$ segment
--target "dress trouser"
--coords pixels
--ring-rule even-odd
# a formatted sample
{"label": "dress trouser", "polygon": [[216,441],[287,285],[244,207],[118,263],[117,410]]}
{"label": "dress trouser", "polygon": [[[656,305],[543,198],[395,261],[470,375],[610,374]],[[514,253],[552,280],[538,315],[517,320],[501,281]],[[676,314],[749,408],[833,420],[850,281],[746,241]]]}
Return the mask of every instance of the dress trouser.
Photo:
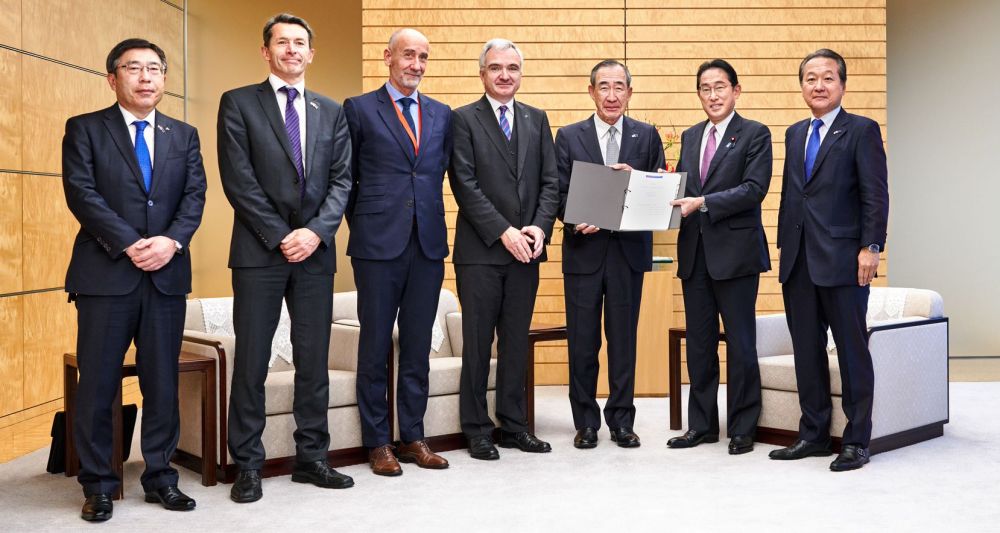
{"label": "dress trouser", "polygon": [[687,336],[687,361],[690,380],[688,419],[689,429],[714,434],[719,434],[718,390],[720,378],[719,349],[719,318],[721,314],[727,340],[727,386],[728,390],[727,433],[730,437],[737,435],[755,435],[761,409],[761,390],[756,341],[756,327],[755,308],[759,283],[759,273],[723,280],[712,279],[708,271],[704,249],[703,239],[699,236],[694,264],[689,279],[682,280]]}
{"label": "dress trouser", "polygon": [[361,326],[356,390],[360,414],[363,446],[373,448],[389,444],[393,441],[388,419],[387,387],[388,383],[387,367],[389,354],[393,349],[393,325],[398,321],[400,349],[397,366],[396,411],[401,440],[407,443],[424,439],[423,419],[428,401],[429,384],[428,380],[432,330],[437,310],[444,273],[444,261],[428,259],[420,247],[418,234],[415,228],[403,253],[395,259],[382,261],[351,258],[358,292],[358,315]]}
{"label": "dress trouser", "polygon": [[273,338],[280,318],[282,299],[286,302],[291,322],[291,341],[293,348],[294,383],[293,416],[297,426],[294,434],[297,461],[310,462],[326,459],[330,441],[328,429],[329,381],[328,366],[332,318],[333,274],[314,275],[306,271],[300,263],[287,263],[275,266],[232,269],[234,296],[233,315],[236,343],[230,399],[228,445],[231,456],[240,469],[260,470],[265,460],[265,448],[261,440],[265,425],[265,386]]}
{"label": "dress trouser", "polygon": [[596,397],[600,366],[598,358],[601,346],[601,326],[603,309],[605,335],[607,339],[609,394],[604,410],[604,416],[609,428],[633,427],[635,414],[634,397],[637,331],[644,274],[633,270],[625,257],[617,236],[613,234],[610,238],[604,262],[595,272],[588,274],[564,274],[570,380],[569,395],[575,428],[601,428],[600,410]]}
{"label": "dress trouser", "polygon": [[460,420],[463,433],[468,438],[480,435],[490,435],[495,427],[488,413],[487,392],[493,341],[496,335],[498,351],[496,381],[496,415],[502,430],[510,432],[527,432],[527,404],[525,387],[527,375],[528,336],[539,279],[539,268],[537,263],[526,264],[513,261],[505,265],[455,265],[457,288],[462,307],[463,359],[460,386]]}
{"label": "dress trouser", "polygon": [[782,287],[787,320],[792,340],[799,401],[802,414],[799,427],[799,438],[812,443],[824,443],[829,439],[832,414],[827,330],[831,329],[835,341],[842,384],[842,402],[847,421],[842,440],[842,444],[852,444],[867,448],[871,440],[874,378],[873,364],[867,342],[867,327],[866,318],[870,286],[851,285],[831,287],[816,286],[810,277],[805,241],[800,244],[796,260],[788,278]]}
{"label": "dress trouser", "polygon": [[77,354],[79,377],[74,420],[75,443],[81,466],[78,479],[87,497],[100,493],[115,493],[122,484],[111,463],[113,449],[112,406],[121,385],[124,357],[133,339],[136,347],[136,368],[143,401],[141,428],[141,450],[147,467],[140,478],[144,491],[149,492],[165,486],[178,484],[178,473],[169,463],[178,443],[180,428],[178,405],[178,367],[186,308],[184,295],[163,295],[155,286],[149,274],[144,273],[136,288],[129,294],[121,296],[97,296],[75,295],[78,318]]}

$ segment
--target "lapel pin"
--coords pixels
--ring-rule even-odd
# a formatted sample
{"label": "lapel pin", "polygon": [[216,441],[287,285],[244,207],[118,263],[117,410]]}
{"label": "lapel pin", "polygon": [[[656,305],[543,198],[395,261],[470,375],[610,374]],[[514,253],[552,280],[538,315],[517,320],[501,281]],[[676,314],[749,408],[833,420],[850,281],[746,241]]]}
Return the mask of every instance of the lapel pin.
{"label": "lapel pin", "polygon": [[736,142],[736,138],[732,136],[729,142],[726,146],[726,148],[730,148],[734,146]]}
{"label": "lapel pin", "polygon": [[837,135],[841,133],[842,130],[837,130],[833,132],[833,135]]}
{"label": "lapel pin", "polygon": [[164,129],[162,125],[158,125],[157,128],[158,129],[162,132],[164,131]]}
{"label": "lapel pin", "polygon": [[310,104],[313,108],[318,109],[319,109],[319,107],[317,103],[313,101],[314,102],[310,102]]}
{"label": "lapel pin", "polygon": [[636,138],[639,136],[635,133],[634,132],[631,136],[631,138]]}

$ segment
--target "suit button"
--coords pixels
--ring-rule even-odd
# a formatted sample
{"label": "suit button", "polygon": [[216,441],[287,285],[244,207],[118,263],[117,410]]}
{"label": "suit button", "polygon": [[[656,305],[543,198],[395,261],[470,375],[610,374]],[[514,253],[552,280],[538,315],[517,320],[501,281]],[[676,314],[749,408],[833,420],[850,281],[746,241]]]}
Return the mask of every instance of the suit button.
{"label": "suit button", "polygon": [[299,183],[299,179],[300,178],[296,177],[294,178],[293,179],[293,183],[297,185]]}
{"label": "suit button", "polygon": [[800,224],[796,224],[796,229],[800,229],[801,228]]}
{"label": "suit button", "polygon": [[414,204],[413,200],[407,200],[406,204],[408,207],[412,207]]}
{"label": "suit button", "polygon": [[150,199],[147,203],[148,206],[152,207],[154,204],[155,203],[151,200]]}
{"label": "suit button", "polygon": [[143,234],[143,238],[145,239],[148,238],[148,234]]}
{"label": "suit button", "polygon": [[417,173],[416,172],[412,172],[411,174],[411,178],[415,178],[417,177]]}
{"label": "suit button", "polygon": [[803,195],[803,200],[807,200],[808,199],[808,195]]}
{"label": "suit button", "polygon": [[298,211],[294,210],[292,210],[291,213],[294,216],[298,216]]}
{"label": "suit button", "polygon": [[514,151],[510,151],[510,155],[513,156],[515,155],[515,152]]}
{"label": "suit button", "polygon": [[520,211],[515,211],[515,216],[519,216],[520,215]]}

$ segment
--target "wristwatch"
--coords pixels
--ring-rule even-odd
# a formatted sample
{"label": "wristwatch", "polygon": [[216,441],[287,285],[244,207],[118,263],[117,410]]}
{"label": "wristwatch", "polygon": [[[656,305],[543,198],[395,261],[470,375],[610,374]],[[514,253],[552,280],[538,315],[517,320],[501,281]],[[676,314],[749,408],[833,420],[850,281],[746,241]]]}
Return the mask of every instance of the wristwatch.
{"label": "wristwatch", "polygon": [[869,252],[877,254],[881,253],[880,252],[880,246],[877,244],[872,244],[867,247]]}
{"label": "wristwatch", "polygon": [[698,208],[700,212],[706,213],[708,212],[707,201],[703,199],[703,202],[699,208]]}
{"label": "wristwatch", "polygon": [[181,255],[183,255],[183,246],[179,241],[175,240],[174,239],[175,249],[175,253]]}

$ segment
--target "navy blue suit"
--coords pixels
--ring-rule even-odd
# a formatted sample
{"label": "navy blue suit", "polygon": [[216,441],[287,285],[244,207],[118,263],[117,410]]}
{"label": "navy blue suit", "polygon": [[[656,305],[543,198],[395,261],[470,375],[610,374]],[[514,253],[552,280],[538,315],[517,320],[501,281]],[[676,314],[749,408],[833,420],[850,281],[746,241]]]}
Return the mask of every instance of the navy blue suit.
{"label": "navy blue suit", "polygon": [[832,414],[826,334],[828,325],[834,335],[843,385],[843,407],[848,420],[841,443],[868,447],[870,442],[874,379],[873,367],[866,340],[866,320],[869,286],[858,286],[859,252],[872,244],[885,245],[888,214],[887,165],[879,125],[873,120],[848,113],[841,109],[822,141],[808,183],[805,176],[805,146],[810,120],[801,121],[788,128],[785,141],[786,151],[778,226],[778,245],[781,250],[779,278],[782,286],[787,318],[794,348],[796,376],[801,411],[799,439],[822,444],[828,440]]}
{"label": "navy blue suit", "polygon": [[[177,483],[177,471],[169,465],[180,434],[177,392],[178,364],[185,313],[184,295],[191,291],[190,255],[185,252],[201,220],[205,199],[206,183],[197,129],[157,112],[155,116],[153,169],[150,190],[146,191],[130,132],[117,103],[108,109],[68,119],[62,154],[63,181],[67,205],[82,226],[74,242],[65,288],[79,309],[77,355],[80,374],[74,422],[75,440],[81,463],[79,479],[85,494],[115,493],[122,483],[111,465],[113,440],[111,408],[120,385],[122,363],[131,342],[135,341],[138,379],[144,400],[141,439],[146,468],[141,479],[146,492]],[[134,265],[124,250],[144,237],[165,236],[183,245],[167,264],[154,272],[145,272]]]}
{"label": "navy blue suit", "polygon": [[[609,396],[604,409],[605,418],[610,428],[633,427],[635,414],[634,399],[636,339],[644,273],[652,269],[652,232],[614,232],[604,229],[586,236],[568,227],[563,230],[562,259],[566,305],[570,375],[570,401],[576,429],[601,428],[600,411],[596,399],[601,341],[600,330],[603,310],[608,347]],[[574,160],[604,165],[593,115],[586,120],[563,127],[556,133],[555,146],[559,178],[560,199],[559,218],[564,216]],[[627,164],[636,170],[654,172],[665,166],[662,142],[655,127],[624,116],[621,123],[619,162]]]}
{"label": "navy blue suit", "polygon": [[443,259],[449,254],[442,187],[452,148],[452,125],[451,108],[419,93],[419,143],[416,149],[385,86],[344,102],[352,144],[352,189],[346,213],[351,232],[347,252],[351,256],[358,293],[358,314],[361,325],[358,359],[357,393],[364,447],[376,448],[393,441],[388,421],[387,385],[387,358],[392,350],[393,324],[398,318],[400,351],[398,367],[397,404],[400,438],[407,443],[424,439],[423,419],[427,402],[431,334],[444,273]]}

